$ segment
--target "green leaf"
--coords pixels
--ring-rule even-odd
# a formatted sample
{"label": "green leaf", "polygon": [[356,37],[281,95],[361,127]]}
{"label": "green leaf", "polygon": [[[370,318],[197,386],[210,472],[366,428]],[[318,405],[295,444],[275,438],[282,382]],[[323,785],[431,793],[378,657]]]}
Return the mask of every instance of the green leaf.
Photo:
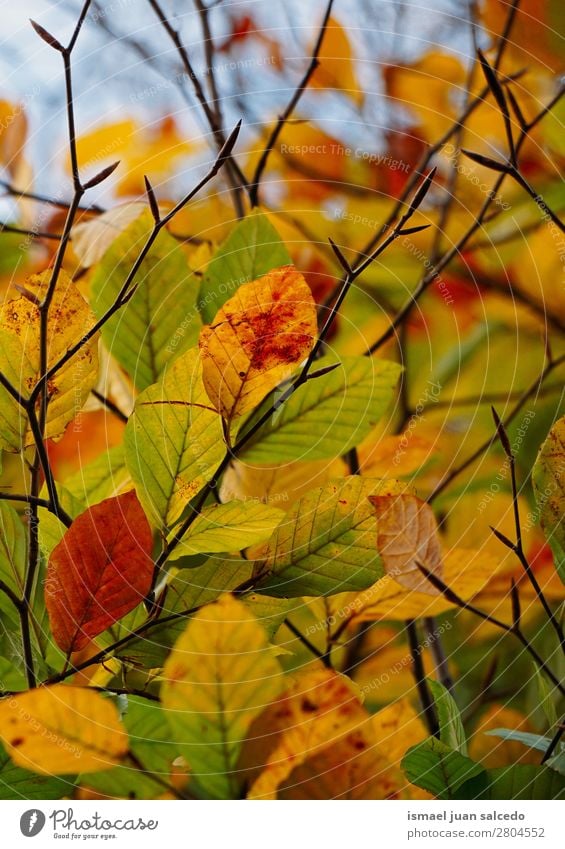
{"label": "green leaf", "polygon": [[533,748],[545,752],[550,744],[551,740],[544,736],[529,732],[525,732],[514,729],[499,728],[482,732],[489,736],[498,737],[506,741],[516,741],[521,743],[528,748]]}
{"label": "green leaf", "polygon": [[[259,463],[330,459],[344,454],[364,440],[379,421],[391,401],[401,368],[398,364],[370,357],[346,357],[331,371],[308,381],[291,396],[244,448],[241,456],[246,462]],[[316,362],[316,371],[328,368],[337,363],[334,357],[327,356]],[[263,404],[245,426],[242,433],[249,429],[261,416],[265,409]],[[273,402],[273,395],[266,401],[270,406]]]}
{"label": "green leaf", "polygon": [[565,777],[554,770],[543,766],[517,764],[512,766],[499,768],[485,771],[486,785],[479,787],[473,779],[460,786],[457,799],[498,800],[556,800],[565,798]]}
{"label": "green leaf", "polygon": [[440,729],[440,740],[448,746],[466,756],[467,752],[467,746],[466,737],[459,709],[454,699],[446,688],[439,682],[428,678],[428,683],[435,702]]}
{"label": "green leaf", "polygon": [[14,690],[16,691],[26,689],[27,683],[23,670],[19,669],[5,657],[0,657],[0,692],[7,690]]}
{"label": "green leaf", "polygon": [[[0,501],[0,578],[20,599],[23,595],[25,578],[27,554],[27,541],[26,530],[17,512],[8,504],[4,501]],[[12,602],[5,593],[0,590],[0,609],[11,621],[19,623],[19,614]]]}
{"label": "green leaf", "polygon": [[268,553],[262,568],[264,575],[256,587],[257,591],[274,597],[323,596],[349,591],[361,591],[374,583],[385,574],[377,550],[377,531],[374,510],[367,496],[392,491],[396,487],[388,482],[353,476],[332,483],[308,493],[296,503],[275,531],[268,545]]}
{"label": "green leaf", "polygon": [[135,768],[131,762],[123,766],[119,765],[109,770],[95,773],[86,773],[80,776],[79,783],[109,796],[139,799],[153,799],[165,792],[161,782],[168,782],[173,760],[178,756],[178,747],[170,740],[171,736],[163,710],[159,704],[141,697],[129,696],[127,700],[127,709],[122,721],[128,733],[130,750],[144,769]]}
{"label": "green leaf", "polygon": [[185,535],[169,557],[169,561],[177,560],[181,556],[202,553],[236,552],[268,538],[284,516],[284,511],[257,501],[239,501],[235,500],[224,504],[217,504],[207,507],[193,523]]}
{"label": "green leaf", "polygon": [[[499,728],[484,733],[491,736],[499,737],[504,740],[510,740],[519,742],[531,749],[535,749],[544,753],[547,751],[551,743],[551,738],[529,732],[524,732],[513,729]],[[565,776],[565,747],[562,743],[557,746],[556,753],[550,758],[549,758],[545,765],[555,770]]]}
{"label": "green leaf", "polygon": [[124,437],[126,462],[140,501],[150,520],[159,527],[170,527],[180,516],[185,506],[211,478],[225,453],[221,420],[217,413],[211,410],[201,379],[201,366],[198,351],[193,349],[184,353],[167,366],[161,381],[145,390],[137,399],[134,412],[127,423]]}
{"label": "green leaf", "polygon": [[218,311],[240,286],[262,276],[271,270],[290,264],[292,261],[277,232],[263,213],[255,210],[236,226],[211,261],[201,284],[199,299],[199,309],[204,323],[210,324]]}
{"label": "green leaf", "polygon": [[550,683],[546,676],[536,665],[534,668],[535,673],[539,704],[547,720],[549,728],[556,725],[558,721],[558,705],[560,698],[560,694]]}
{"label": "green leaf", "polygon": [[72,797],[74,790],[74,779],[68,776],[62,777],[41,775],[14,765],[6,752],[0,748],[0,800],[46,800],[59,799],[65,796]]}
{"label": "green leaf", "polygon": [[118,445],[101,454],[93,461],[84,466],[77,472],[63,479],[64,488],[82,504],[81,512],[107,498],[114,497],[123,491],[130,479],[125,460],[124,449],[122,445]]}
{"label": "green leaf", "polygon": [[[44,507],[40,507],[38,511],[39,525],[39,542],[42,555],[47,559],[56,545],[60,542],[67,529],[60,519]],[[73,496],[64,485],[58,484],[57,490],[61,506],[72,519],[76,518],[85,508],[82,501]],[[47,486],[43,485],[40,495],[44,498],[48,498]]]}
{"label": "green leaf", "polygon": [[485,771],[482,767],[436,738],[429,738],[410,748],[402,760],[401,766],[410,782],[426,790],[442,800],[457,798],[456,794],[460,787],[466,782],[481,776]]}
{"label": "green leaf", "polygon": [[556,569],[563,583],[565,583],[565,472],[564,464],[565,452],[565,415],[554,424],[540,450],[532,474],[535,495],[540,513],[540,521],[548,542],[553,552]]}
{"label": "green leaf", "polygon": [[[102,330],[102,338],[110,352],[129,374],[139,390],[143,390],[158,380],[167,362],[194,344],[197,340],[201,324],[196,306],[197,286],[183,251],[174,238],[162,229],[135,277],[136,290],[130,301],[107,321]],[[123,233],[113,242],[94,271],[91,286],[93,309],[98,319],[113,305],[153,226],[153,221],[149,212],[145,212],[127,227]]]}

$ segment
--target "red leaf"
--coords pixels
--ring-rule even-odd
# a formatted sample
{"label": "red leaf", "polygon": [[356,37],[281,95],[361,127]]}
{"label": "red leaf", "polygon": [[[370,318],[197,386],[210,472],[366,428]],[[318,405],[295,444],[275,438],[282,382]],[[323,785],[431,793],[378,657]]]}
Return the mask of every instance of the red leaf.
{"label": "red leaf", "polygon": [[78,517],[52,552],[49,562],[45,587],[45,598],[52,634],[58,646],[69,654],[82,648],[91,640],[136,607],[150,591],[153,570],[151,530],[134,490],[119,496],[108,499],[88,509]]}

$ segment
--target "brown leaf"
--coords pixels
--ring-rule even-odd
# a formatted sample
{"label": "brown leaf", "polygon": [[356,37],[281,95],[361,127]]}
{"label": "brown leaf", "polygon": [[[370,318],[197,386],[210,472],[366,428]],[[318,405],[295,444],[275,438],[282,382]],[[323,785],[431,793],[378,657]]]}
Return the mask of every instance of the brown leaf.
{"label": "brown leaf", "polygon": [[153,570],[151,529],[135,493],[131,491],[116,497],[110,498],[88,509],[78,517],[52,552],[49,562],[45,587],[45,598],[52,634],[58,646],[69,654],[82,648],[91,640],[125,615],[140,603],[150,590]]}
{"label": "brown leaf", "polygon": [[418,562],[437,577],[443,577],[443,561],[435,517],[429,505],[414,495],[402,494],[400,495],[370,496],[369,499],[375,508],[377,519],[377,548],[381,556],[386,573],[398,583],[409,589],[433,595],[439,594],[421,573],[417,567]]}

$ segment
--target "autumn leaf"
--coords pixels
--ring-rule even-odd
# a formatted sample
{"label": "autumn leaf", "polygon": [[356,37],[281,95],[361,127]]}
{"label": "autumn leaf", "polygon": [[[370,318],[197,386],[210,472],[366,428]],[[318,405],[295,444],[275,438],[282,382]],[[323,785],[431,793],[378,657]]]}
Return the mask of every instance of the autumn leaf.
{"label": "autumn leaf", "polygon": [[104,163],[121,160],[118,189],[120,195],[140,194],[144,191],[144,175],[149,173],[154,181],[165,175],[178,159],[196,150],[196,145],[186,140],[185,134],[181,133],[173,117],[166,116],[162,121],[152,123],[149,127],[128,118],[114,122],[104,123],[77,139],[77,155],[82,167],[87,173],[99,171]]}
{"label": "autumn leaf", "polygon": [[417,567],[419,563],[429,572],[439,577],[443,576],[443,565],[441,547],[438,535],[436,521],[430,506],[412,494],[400,494],[389,496],[369,496],[369,500],[375,509],[377,521],[377,545],[386,573],[398,583],[407,588],[433,595],[439,594]]}
{"label": "autumn leaf", "polygon": [[[27,544],[25,527],[15,510],[4,501],[0,501],[0,580],[19,598],[23,597],[27,559]],[[4,615],[11,619],[19,620],[19,614],[11,601],[4,592],[0,592],[0,609]]]}
{"label": "autumn leaf", "polygon": [[[52,272],[48,270],[31,277],[25,282],[25,294],[4,303],[0,309],[0,370],[25,398],[29,396],[40,376],[40,312],[37,303],[48,293]],[[97,335],[93,336],[48,382],[49,403],[44,436],[56,439],[61,437],[67,425],[81,410],[96,382],[98,368]],[[95,319],[76,285],[62,270],[59,275],[50,307],[47,328],[47,367],[51,367],[94,326]],[[4,388],[0,386],[0,446],[9,451],[16,452],[35,443],[24,412]]]}
{"label": "autumn leaf", "polygon": [[118,712],[110,700],[91,690],[56,684],[5,698],[0,701],[0,737],[15,764],[33,772],[49,775],[75,774],[84,771],[92,772],[106,769],[120,762],[128,750],[128,737],[119,719]]}
{"label": "autumn leaf", "polygon": [[350,40],[344,27],[334,18],[330,16],[319,56],[320,63],[312,78],[312,86],[320,88],[330,88],[337,89],[345,94],[360,106],[364,99],[364,93],[358,81],[355,70],[354,57]]}
{"label": "autumn leaf", "polygon": [[205,323],[212,323],[218,310],[224,305],[230,295],[243,284],[253,281],[274,269],[290,264],[291,259],[277,232],[264,213],[254,210],[233,229],[210,262],[203,277],[199,294],[199,303],[202,319]]}
{"label": "autumn leaf", "polygon": [[[406,588],[388,574],[384,578],[355,598],[348,597],[347,604],[353,620],[358,621],[398,620],[415,619],[426,616],[434,616],[456,607],[442,595],[436,595]],[[500,561],[489,552],[460,548],[454,548],[444,554],[444,582],[465,601],[479,594],[497,574],[500,569]]]}
{"label": "autumn leaf", "polygon": [[298,799],[414,799],[429,798],[428,794],[408,782],[400,768],[401,760],[407,749],[427,737],[427,730],[408,700],[400,700],[379,711],[352,731],[308,758],[291,772],[287,779],[281,784],[277,795],[279,799],[293,798]]}
{"label": "autumn leaf", "polygon": [[218,312],[212,325],[203,328],[199,342],[203,363],[203,379],[210,401],[228,423],[253,407],[272,389],[293,371],[311,350],[317,333],[316,311],[310,290],[301,274],[290,266],[285,266],[240,287],[236,293]]}
{"label": "autumn leaf", "polygon": [[269,646],[266,636],[260,625],[243,603],[230,596],[224,596],[216,603],[205,607],[195,615],[176,644],[164,668],[161,697],[171,729],[200,787],[212,798],[237,798],[239,780],[234,772],[242,742],[253,719],[278,693],[282,687],[280,666]]}
{"label": "autumn leaf", "polygon": [[368,721],[368,715],[362,706],[353,687],[347,678],[329,670],[320,669],[300,676],[291,687],[258,717],[251,727],[248,740],[242,753],[240,768],[245,771],[252,783],[248,799],[274,799],[278,789],[296,767],[327,747],[335,745],[344,735],[357,729]]}
{"label": "autumn leaf", "polygon": [[53,551],[49,561],[45,586],[45,598],[52,634],[58,646],[68,654],[84,647],[88,642],[139,604],[149,592],[153,572],[151,530],[134,492],[130,491],[120,496],[108,499],[88,509],[77,518]]}

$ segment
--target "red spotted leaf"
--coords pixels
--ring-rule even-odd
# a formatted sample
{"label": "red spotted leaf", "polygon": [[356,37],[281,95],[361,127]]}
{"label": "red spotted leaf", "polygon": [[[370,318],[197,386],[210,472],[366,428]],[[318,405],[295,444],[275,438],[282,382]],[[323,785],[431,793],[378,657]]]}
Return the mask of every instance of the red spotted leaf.
{"label": "red spotted leaf", "polygon": [[77,517],[62,539],[52,552],[49,562],[45,587],[45,598],[52,634],[58,646],[69,654],[82,648],[91,640],[136,607],[149,592],[153,573],[151,529],[135,493],[131,491],[116,497],[110,498],[88,509]]}

